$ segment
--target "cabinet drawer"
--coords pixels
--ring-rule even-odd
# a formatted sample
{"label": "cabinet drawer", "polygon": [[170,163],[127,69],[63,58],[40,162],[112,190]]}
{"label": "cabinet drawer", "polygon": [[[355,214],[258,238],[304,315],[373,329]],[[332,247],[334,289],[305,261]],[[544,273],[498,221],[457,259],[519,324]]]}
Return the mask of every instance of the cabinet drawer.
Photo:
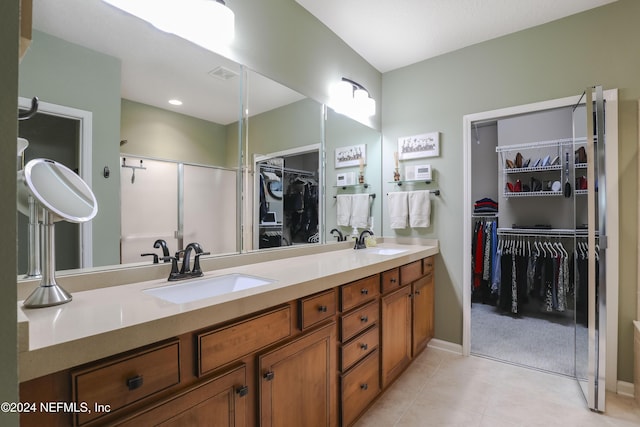
{"label": "cabinet drawer", "polygon": [[336,294],[336,290],[332,289],[331,290],[318,294],[304,298],[299,300],[299,326],[301,330],[303,330],[335,315],[337,307]]}
{"label": "cabinet drawer", "polygon": [[426,275],[433,272],[434,266],[434,257],[432,256],[423,259],[423,274]]}
{"label": "cabinet drawer", "polygon": [[422,276],[422,259],[417,261],[413,262],[400,267],[400,276],[402,285],[408,284],[416,280]]}
{"label": "cabinet drawer", "polygon": [[342,425],[347,426],[351,425],[353,422],[376,396],[380,393],[379,376],[379,352],[375,350],[351,370],[341,378],[342,404]]}
{"label": "cabinet drawer", "polygon": [[402,285],[400,281],[400,268],[394,268],[394,269],[386,271],[382,273],[381,285],[381,289],[382,293],[385,293],[396,289]]}
{"label": "cabinet drawer", "polygon": [[377,300],[359,308],[348,314],[341,317],[341,340],[344,342],[355,336],[360,332],[374,324],[377,323],[379,315],[379,304]]}
{"label": "cabinet drawer", "polygon": [[[173,341],[162,346],[80,371],[72,372],[73,399],[79,405],[85,401],[89,408],[94,408],[94,404],[109,405],[111,413],[127,405],[165,389],[180,382],[179,359],[179,341]],[[106,414],[100,412],[93,411],[76,413],[75,424],[80,425]]]}
{"label": "cabinet drawer", "polygon": [[244,321],[236,323],[221,329],[197,335],[198,375],[201,376],[237,359],[291,335],[291,309],[288,305]]}
{"label": "cabinet drawer", "polygon": [[143,410],[115,423],[119,427],[162,426],[246,426],[248,402],[246,380],[246,366],[243,364],[220,375],[198,383],[169,397],[153,403]]}
{"label": "cabinet drawer", "polygon": [[370,300],[379,295],[379,275],[374,275],[348,284],[341,287],[341,310],[346,311]]}
{"label": "cabinet drawer", "polygon": [[355,338],[346,344],[343,344],[341,351],[341,369],[343,372],[347,370],[355,363],[362,358],[376,349],[379,343],[379,329],[377,325],[372,328],[355,337]]}

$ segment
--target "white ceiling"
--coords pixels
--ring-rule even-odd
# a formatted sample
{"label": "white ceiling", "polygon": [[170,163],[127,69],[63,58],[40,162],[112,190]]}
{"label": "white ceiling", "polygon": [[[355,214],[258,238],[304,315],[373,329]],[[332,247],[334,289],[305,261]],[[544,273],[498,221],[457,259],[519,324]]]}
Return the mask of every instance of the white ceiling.
{"label": "white ceiling", "polygon": [[383,73],[468,46],[552,21],[612,2],[617,0],[295,0],[322,22],[374,67]]}

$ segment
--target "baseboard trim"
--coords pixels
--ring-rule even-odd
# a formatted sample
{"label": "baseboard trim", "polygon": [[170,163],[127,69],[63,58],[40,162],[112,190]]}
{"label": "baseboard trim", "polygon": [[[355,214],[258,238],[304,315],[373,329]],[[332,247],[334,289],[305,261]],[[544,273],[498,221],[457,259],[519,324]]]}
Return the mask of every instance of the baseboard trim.
{"label": "baseboard trim", "polygon": [[632,383],[624,381],[617,381],[617,385],[616,390],[617,394],[633,398],[635,397],[635,388],[634,383]]}
{"label": "baseboard trim", "polygon": [[462,345],[449,342],[433,338],[428,342],[428,347],[450,352],[461,355],[462,353]]}

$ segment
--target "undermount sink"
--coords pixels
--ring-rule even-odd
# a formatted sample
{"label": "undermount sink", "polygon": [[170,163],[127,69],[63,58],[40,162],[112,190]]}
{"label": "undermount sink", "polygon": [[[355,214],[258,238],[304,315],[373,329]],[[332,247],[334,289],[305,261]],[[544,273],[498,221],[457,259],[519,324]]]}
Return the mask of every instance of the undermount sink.
{"label": "undermount sink", "polygon": [[275,282],[275,280],[268,279],[255,276],[234,273],[226,275],[207,278],[194,279],[169,285],[146,289],[143,292],[172,303],[181,304],[234,292],[245,290]]}
{"label": "undermount sink", "polygon": [[383,248],[367,248],[364,252],[382,255],[394,255],[406,252],[407,250],[408,249],[403,249]]}

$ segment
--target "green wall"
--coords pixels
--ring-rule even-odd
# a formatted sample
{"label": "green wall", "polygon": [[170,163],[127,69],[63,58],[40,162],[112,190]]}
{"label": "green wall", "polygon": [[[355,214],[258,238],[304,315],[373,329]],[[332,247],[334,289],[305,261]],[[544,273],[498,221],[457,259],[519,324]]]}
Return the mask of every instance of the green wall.
{"label": "green wall", "polygon": [[227,126],[192,117],[128,100],[122,98],[120,132],[121,138],[128,141],[119,150],[124,153],[149,157],[218,166],[226,166],[228,148],[237,151],[237,146],[227,147]]}
{"label": "green wall", "polygon": [[[609,5],[537,27],[463,49],[384,74],[382,124],[384,143],[384,158],[391,158],[398,137],[434,131],[441,131],[441,157],[429,159],[436,172],[442,195],[434,203],[433,226],[423,235],[440,239],[441,253],[437,263],[436,314],[436,338],[456,343],[462,343],[462,292],[468,281],[463,276],[462,253],[469,249],[463,247],[462,225],[463,221],[462,121],[463,115],[557,98],[578,95],[588,86],[601,85],[606,89],[619,88],[619,113],[620,259],[616,262],[620,275],[618,379],[633,382],[633,343],[632,320],[636,317],[637,249],[637,163],[638,159],[637,100],[640,96],[640,56],[638,48],[640,37],[640,2],[633,0],[621,0]],[[383,176],[391,176],[393,163],[386,160],[383,164]],[[385,215],[385,235],[393,235]]]}
{"label": "green wall", "polygon": [[[98,215],[92,220],[93,234],[93,254],[95,266],[119,264],[119,240],[120,230],[119,187],[120,95],[120,60],[90,50],[38,31],[34,31],[32,43],[20,65],[19,86],[19,96],[27,98],[38,96],[41,101],[92,112],[93,138],[92,159],[92,189],[98,201]],[[105,179],[102,174],[105,165],[112,171],[109,179]]]}
{"label": "green wall", "polygon": [[[0,81],[2,81],[2,96],[0,96],[0,166],[0,198],[8,203],[16,199],[16,175],[15,171],[16,159],[17,118],[18,46],[18,26],[19,0],[0,1],[0,57],[3,58],[0,68]],[[0,299],[0,364],[0,402],[18,402],[17,324],[17,314],[16,310],[17,290],[16,283],[17,271],[16,246],[11,242],[16,242],[17,210],[4,208],[0,210],[0,233],[3,243],[0,247],[0,260],[2,260],[0,271],[0,285],[2,298]],[[0,412],[0,426],[19,426],[18,414]],[[16,58],[12,62],[9,58]]]}
{"label": "green wall", "polygon": [[272,153],[315,144],[320,144],[322,140],[322,105],[311,99],[307,98],[248,118],[248,143],[249,147],[247,155],[250,163],[252,163],[254,154],[266,155]]}

